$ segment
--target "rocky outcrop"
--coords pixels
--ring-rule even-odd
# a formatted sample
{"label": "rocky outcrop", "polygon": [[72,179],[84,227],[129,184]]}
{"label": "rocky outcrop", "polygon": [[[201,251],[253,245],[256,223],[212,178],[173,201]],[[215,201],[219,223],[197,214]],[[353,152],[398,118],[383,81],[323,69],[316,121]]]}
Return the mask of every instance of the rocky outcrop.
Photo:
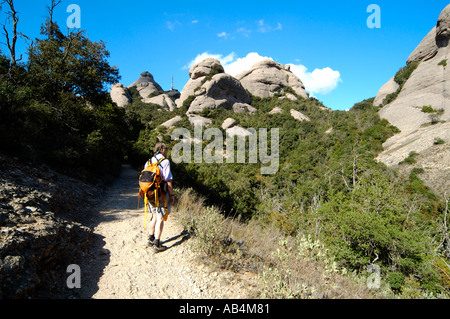
{"label": "rocky outcrop", "polygon": [[181,93],[180,99],[176,101],[177,107],[182,107],[184,102],[189,98],[191,99],[187,114],[198,113],[208,109],[213,110],[219,108],[223,108],[231,110],[237,113],[249,112],[251,113],[257,111],[248,104],[251,102],[249,95],[238,80],[229,74],[224,73],[223,68],[219,61],[211,58],[208,58],[201,62],[192,66],[189,72],[190,78]]}
{"label": "rocky outcrop", "polygon": [[194,95],[197,88],[198,88],[205,82],[205,77],[210,75],[211,72],[215,72],[222,73],[224,72],[223,68],[221,64],[218,60],[212,58],[208,58],[194,65],[190,68],[189,73],[190,78],[184,87],[180,95],[180,98],[176,100],[176,104],[178,108],[182,107],[185,100]]}
{"label": "rocky outcrop", "polygon": [[163,93],[149,98],[144,98],[141,100],[145,103],[150,103],[155,104],[160,106],[162,110],[169,111],[173,111],[176,109],[176,105],[172,98],[167,94]]}
{"label": "rocky outcrop", "polygon": [[188,110],[188,113],[196,113],[201,112],[206,109],[210,109],[211,110],[219,108],[232,109],[234,112],[239,113],[248,112],[251,108],[249,104],[251,101],[249,96],[238,80],[230,75],[223,73],[215,75],[198,88],[194,94],[196,97],[192,102]]}
{"label": "rocky outcrop", "polygon": [[[450,142],[450,131],[449,127],[450,115],[450,64],[449,56],[450,50],[448,43],[450,32],[450,4],[442,12],[438,20],[437,26],[427,35],[410,56],[407,61],[408,64],[415,62],[420,63],[403,86],[396,99],[386,105],[379,111],[380,117],[387,119],[391,124],[399,128],[401,132],[392,137],[383,145],[385,150],[378,156],[378,160],[390,165],[396,165],[407,157],[412,152],[426,152],[435,147],[434,143],[435,137]],[[398,91],[399,87],[391,80],[381,88],[375,100],[375,105],[380,104],[388,94]],[[440,161],[450,162],[450,154],[446,153],[441,156]],[[425,108],[429,111],[424,112]]]}
{"label": "rocky outcrop", "polygon": [[303,121],[307,121],[307,122],[311,121],[309,117],[308,117],[302,113],[291,108],[290,113],[293,118],[302,122]]}
{"label": "rocky outcrop", "polygon": [[410,55],[407,60],[407,64],[408,64],[414,61],[424,61],[428,60],[432,58],[437,54],[438,48],[436,41],[436,27],[433,28]]}
{"label": "rocky outcrop", "polygon": [[277,93],[283,93],[286,88],[290,87],[298,95],[306,99],[308,95],[305,90],[305,87],[300,79],[291,72],[288,66],[284,66],[281,64],[268,59],[257,63],[249,70],[243,72],[236,76],[246,90],[247,90],[253,95],[263,98],[272,97]]}
{"label": "rocky outcrop", "polygon": [[134,87],[137,89],[141,97],[144,99],[148,98],[152,93],[158,92],[162,92],[163,90],[159,84],[155,82],[154,78],[153,78],[152,74],[146,71],[146,72],[141,73],[141,75],[139,79],[134,82],[130,85],[129,84],[129,88]]}
{"label": "rocky outcrop", "polygon": [[177,115],[173,118],[161,124],[161,126],[163,126],[169,129],[174,127],[175,124],[182,121],[183,120],[182,117]]}
{"label": "rocky outcrop", "polygon": [[45,166],[36,166],[0,155],[0,292],[0,298],[23,298],[44,296],[48,297],[59,292],[63,288],[67,274],[66,269],[68,265],[76,263],[78,258],[92,240],[92,230],[87,227],[93,207],[98,203],[99,193],[97,189],[81,182],[55,172]]}
{"label": "rocky outcrop", "polygon": [[210,75],[212,72],[217,73],[224,73],[224,70],[221,64],[218,60],[212,58],[208,58],[192,66],[189,72],[190,79],[194,80],[202,77]]}
{"label": "rocky outcrop", "polygon": [[374,105],[377,106],[382,105],[387,96],[397,91],[399,87],[399,84],[393,79],[396,77],[392,77],[379,91],[374,101]]}
{"label": "rocky outcrop", "polygon": [[129,88],[135,87],[139,93],[140,98],[142,102],[159,105],[162,110],[168,111],[172,111],[176,109],[176,105],[175,100],[179,99],[181,93],[177,90],[173,89],[169,91],[164,91],[158,83],[156,83],[152,75],[148,72],[143,72],[138,80],[132,83],[128,88],[119,83],[114,84],[111,88],[110,94],[112,101],[116,103],[119,107],[123,107],[133,102],[133,98]]}
{"label": "rocky outcrop", "polygon": [[188,119],[191,124],[195,126],[199,125],[203,127],[206,127],[211,125],[212,124],[212,120],[195,114],[188,114]]}
{"label": "rocky outcrop", "polygon": [[120,83],[115,83],[117,84],[112,85],[110,93],[111,98],[113,102],[117,104],[117,106],[122,107],[126,106],[128,104],[132,103],[132,97],[130,92],[128,88]]}

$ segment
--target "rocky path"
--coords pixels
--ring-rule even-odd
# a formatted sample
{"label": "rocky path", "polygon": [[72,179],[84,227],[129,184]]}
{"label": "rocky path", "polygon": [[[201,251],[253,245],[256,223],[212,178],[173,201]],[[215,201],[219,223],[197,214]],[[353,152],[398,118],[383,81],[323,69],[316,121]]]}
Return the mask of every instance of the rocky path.
{"label": "rocky path", "polygon": [[165,225],[162,238],[163,244],[168,247],[166,251],[156,254],[146,246],[147,232],[144,228],[144,214],[143,203],[140,204],[141,208],[137,210],[137,192],[136,183],[138,172],[127,166],[123,166],[121,175],[111,187],[99,208],[99,213],[91,225],[94,229],[95,237],[92,247],[89,252],[84,255],[80,263],[81,275],[81,288],[73,290],[73,298],[148,298],[155,299],[180,298],[193,299],[248,298],[247,290],[250,286],[247,275],[224,271],[211,264],[200,262],[199,257],[191,250],[190,245],[192,241],[177,221],[176,211],[171,215]]}

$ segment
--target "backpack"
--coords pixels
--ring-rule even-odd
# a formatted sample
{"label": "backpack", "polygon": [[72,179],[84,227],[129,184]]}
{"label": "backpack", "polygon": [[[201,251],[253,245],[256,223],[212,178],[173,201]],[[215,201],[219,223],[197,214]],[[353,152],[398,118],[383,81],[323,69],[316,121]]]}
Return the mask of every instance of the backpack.
{"label": "backpack", "polygon": [[148,207],[148,203],[155,207],[159,207],[160,203],[160,196],[162,195],[164,201],[165,207],[166,212],[164,220],[167,220],[168,215],[167,200],[165,194],[165,183],[161,176],[160,169],[160,163],[165,159],[164,157],[155,163],[151,163],[151,160],[149,160],[147,167],[141,171],[139,178],[139,190],[138,207],[139,205],[140,196],[144,198],[145,212],[145,217],[144,228],[146,228],[147,215]]}

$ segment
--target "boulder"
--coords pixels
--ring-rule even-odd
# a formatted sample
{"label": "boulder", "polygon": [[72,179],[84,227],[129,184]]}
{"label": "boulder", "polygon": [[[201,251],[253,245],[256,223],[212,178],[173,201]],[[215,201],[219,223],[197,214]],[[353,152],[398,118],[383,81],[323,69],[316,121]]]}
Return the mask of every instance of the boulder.
{"label": "boulder", "polygon": [[183,120],[181,116],[175,116],[175,117],[161,124],[161,126],[163,126],[170,129],[174,127],[174,123],[175,124],[182,121]]}
{"label": "boulder", "polygon": [[242,112],[255,111],[249,104],[251,101],[249,96],[238,80],[230,75],[223,73],[215,75],[208,81],[195,90],[195,97],[190,106],[187,113],[196,113],[201,112],[206,109],[212,109],[223,108],[233,110],[236,112]]}
{"label": "boulder", "polygon": [[119,83],[115,83],[117,84],[112,85],[110,93],[111,98],[113,102],[117,104],[117,106],[122,107],[123,107],[128,104],[132,103],[132,97],[130,92],[128,88],[123,85]]}
{"label": "boulder", "polygon": [[198,115],[192,114],[188,114],[188,119],[191,124],[195,126],[198,125],[199,125],[203,127],[209,126],[212,124],[212,120]]}
{"label": "boulder", "polygon": [[223,122],[222,127],[224,130],[228,129],[232,127],[236,124],[236,120],[232,118],[228,118]]}
{"label": "boulder", "polygon": [[272,97],[277,93],[284,92],[284,89],[288,87],[292,88],[296,94],[305,98],[308,98],[308,94],[306,93],[305,88],[301,80],[290,71],[289,67],[285,67],[281,64],[269,59],[267,59],[254,64],[252,68],[237,75],[236,77],[241,83],[243,87],[253,95],[263,98]]}
{"label": "boulder", "polygon": [[269,113],[270,114],[279,114],[283,113],[283,111],[280,107],[276,107],[272,109]]}
{"label": "boulder", "polygon": [[141,73],[141,75],[139,79],[132,83],[129,87],[129,88],[134,87],[137,89],[141,97],[144,99],[148,98],[151,93],[164,91],[163,90],[159,84],[155,82],[154,78],[153,78],[152,74],[146,71],[146,72]]}
{"label": "boulder", "polygon": [[151,103],[159,105],[164,110],[169,111],[173,111],[176,109],[176,105],[174,101],[171,99],[169,95],[164,93],[165,94],[160,94],[156,96],[149,98],[144,98],[141,100],[145,103]]}
{"label": "boulder", "polygon": [[237,136],[244,137],[252,135],[253,133],[248,130],[243,128],[239,126],[233,126],[233,127],[226,129],[226,134],[228,137],[232,137]]}
{"label": "boulder", "polygon": [[291,116],[295,119],[299,120],[300,121],[311,121],[309,117],[308,117],[302,113],[293,109],[291,109],[290,112]]}
{"label": "boulder", "polygon": [[224,69],[219,61],[213,58],[208,58],[191,67],[190,72],[189,70],[189,75],[192,80],[194,80],[201,77],[208,76],[211,72],[220,73],[224,73]]}
{"label": "boulder", "polygon": [[212,71],[220,73],[224,73],[223,67],[218,60],[212,58],[208,58],[194,65],[190,68],[189,73],[190,78],[184,87],[181,93],[179,98],[175,101],[178,108],[182,107],[184,101],[190,96],[194,95],[196,89],[200,87],[204,82],[206,76],[209,76]]}

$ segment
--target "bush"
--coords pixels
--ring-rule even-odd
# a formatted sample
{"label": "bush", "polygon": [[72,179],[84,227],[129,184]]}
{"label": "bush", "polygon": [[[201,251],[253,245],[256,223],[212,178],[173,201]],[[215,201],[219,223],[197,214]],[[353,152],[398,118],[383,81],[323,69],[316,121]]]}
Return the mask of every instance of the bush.
{"label": "bush", "polygon": [[390,272],[387,277],[389,285],[394,292],[401,292],[403,286],[405,282],[405,275],[400,272]]}
{"label": "bush", "polygon": [[427,113],[436,113],[436,111],[430,106],[423,106],[422,108],[422,112]]}

